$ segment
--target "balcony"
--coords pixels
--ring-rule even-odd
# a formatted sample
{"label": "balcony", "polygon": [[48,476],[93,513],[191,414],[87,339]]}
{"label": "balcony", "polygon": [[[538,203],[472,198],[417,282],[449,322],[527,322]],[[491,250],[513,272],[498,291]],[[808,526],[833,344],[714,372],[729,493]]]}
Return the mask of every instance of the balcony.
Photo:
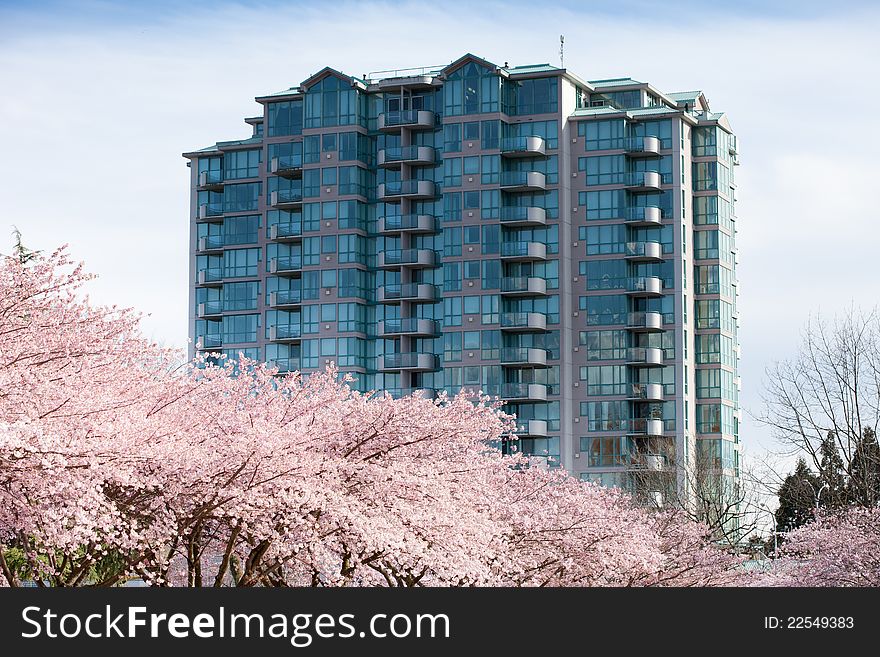
{"label": "balcony", "polygon": [[647,333],[664,331],[662,313],[649,311],[633,312],[628,314],[626,328],[631,331],[638,333],[640,332]]}
{"label": "balcony", "polygon": [[283,256],[270,259],[270,274],[287,275],[300,274],[302,267],[302,259],[300,255],[294,256]]}
{"label": "balcony", "polygon": [[633,262],[659,262],[664,260],[661,243],[653,241],[639,241],[635,242],[630,242],[626,243],[625,254],[626,259]]}
{"label": "balcony", "polygon": [[661,143],[657,137],[649,136],[643,137],[635,137],[627,138],[624,143],[624,147],[627,156],[635,158],[638,157],[656,157],[660,155]]}
{"label": "balcony", "polygon": [[405,215],[395,215],[380,217],[378,221],[378,232],[383,234],[408,233],[433,233],[437,232],[436,219],[431,215],[407,214]]}
{"label": "balcony", "polygon": [[660,174],[656,172],[646,171],[639,172],[631,172],[624,174],[624,185],[630,192],[652,192],[661,191],[662,187],[662,179]]}
{"label": "balcony", "polygon": [[271,192],[270,197],[270,204],[273,208],[280,209],[293,209],[301,207],[303,202],[303,195],[301,190],[280,190]]}
{"label": "balcony", "polygon": [[273,342],[285,343],[298,342],[301,337],[301,324],[277,324],[269,327],[269,340]]}
{"label": "balcony", "polygon": [[515,206],[503,206],[500,212],[500,219],[502,226],[515,227],[540,227],[546,225],[546,212],[544,208],[537,207]]}
{"label": "balcony", "polygon": [[390,284],[379,288],[378,293],[378,302],[386,304],[397,304],[403,301],[409,302],[424,303],[434,302],[438,296],[437,289],[434,285],[418,283],[407,283],[405,284]]}
{"label": "balcony", "polygon": [[642,277],[628,278],[626,291],[630,296],[647,297],[659,297],[663,295],[663,282],[661,278],[653,276],[646,276]]}
{"label": "balcony", "polygon": [[666,455],[662,454],[646,453],[636,453],[631,456],[631,469],[642,469],[654,472],[659,472],[665,470],[668,466],[668,461]]}
{"label": "balcony", "polygon": [[285,374],[301,370],[300,358],[277,358],[266,362],[267,366],[277,368],[279,374]]}
{"label": "balcony", "polygon": [[223,235],[209,235],[205,236],[199,237],[197,243],[197,252],[205,254],[222,252],[224,247]]}
{"label": "balcony", "polygon": [[656,383],[632,383],[627,398],[628,400],[638,402],[664,402],[664,396],[663,385]]}
{"label": "balcony", "polygon": [[501,364],[505,366],[509,366],[525,368],[542,368],[547,367],[547,360],[548,352],[544,349],[524,347],[509,347],[501,349]]}
{"label": "balcony", "polygon": [[222,268],[208,268],[197,271],[197,284],[201,286],[218,286],[222,285],[223,277],[223,272]]}
{"label": "balcony", "polygon": [[546,331],[546,315],[542,313],[530,312],[502,313],[500,317],[500,327],[502,331],[515,332],[539,332]]}
{"label": "balcony", "polygon": [[641,418],[633,418],[629,420],[627,433],[630,435],[663,435],[664,431],[663,423],[663,419]]}
{"label": "balcony", "polygon": [[548,392],[548,388],[545,384],[531,383],[504,383],[501,388],[501,397],[506,400],[513,401],[546,401]]}
{"label": "balcony", "polygon": [[222,191],[224,184],[222,171],[218,170],[206,171],[199,172],[197,187],[198,191]]}
{"label": "balcony", "polygon": [[301,290],[296,289],[290,290],[280,290],[269,293],[269,307],[277,309],[291,309],[300,306],[302,302]]}
{"label": "balcony", "polygon": [[434,337],[440,334],[440,328],[439,323],[435,320],[411,317],[411,318],[388,319],[380,322],[378,335],[382,337],[408,336],[421,337]]}
{"label": "balcony", "polygon": [[546,178],[544,173],[533,171],[502,171],[500,177],[500,186],[503,191],[512,192],[521,192],[542,191],[546,190]]}
{"label": "balcony", "polygon": [[626,365],[636,367],[662,367],[664,364],[664,353],[662,349],[651,347],[632,347],[627,349]]}
{"label": "balcony", "polygon": [[515,297],[529,297],[546,296],[547,292],[547,284],[545,278],[535,277],[506,277],[502,279],[500,291],[502,296]]}
{"label": "balcony", "polygon": [[530,419],[518,424],[515,433],[519,438],[540,437],[546,437],[548,434],[547,420]]}
{"label": "balcony", "polygon": [[433,371],[439,369],[439,358],[435,354],[412,352],[387,354],[378,357],[378,371]]}
{"label": "balcony", "polygon": [[412,145],[409,146],[380,149],[377,155],[377,163],[379,167],[390,168],[400,168],[401,164],[407,164],[413,166],[420,166],[433,165],[435,162],[435,151],[433,147]]}
{"label": "balcony", "polygon": [[627,224],[636,227],[658,227],[662,225],[662,212],[660,208],[655,206],[643,206],[641,207],[631,207],[627,208],[624,218]]}
{"label": "balcony", "polygon": [[523,241],[518,242],[502,242],[500,256],[502,261],[517,262],[542,261],[547,259],[547,251],[546,244],[541,242]]}
{"label": "balcony", "polygon": [[212,318],[222,315],[223,309],[223,305],[222,301],[217,300],[213,301],[202,302],[197,305],[197,317],[201,319]]}
{"label": "balcony", "polygon": [[273,224],[269,227],[269,240],[283,242],[300,240],[302,237],[302,222],[284,222]]}
{"label": "balcony", "polygon": [[433,181],[419,180],[407,180],[403,181],[391,182],[378,185],[378,198],[381,200],[392,200],[404,198],[416,200],[423,199],[432,199],[435,195],[435,187]]}
{"label": "balcony", "polygon": [[402,111],[379,113],[377,127],[379,131],[388,132],[399,132],[401,128],[405,128],[413,130],[420,130],[433,129],[435,124],[435,115],[432,111],[418,110],[406,110]]}
{"label": "balcony", "polygon": [[378,267],[386,269],[402,267],[403,266],[415,268],[430,268],[436,266],[436,255],[434,251],[429,249],[405,249],[401,250],[395,250],[383,251],[378,254]]}
{"label": "balcony", "polygon": [[524,136],[520,137],[513,137],[503,138],[500,145],[501,155],[504,157],[516,158],[529,157],[542,157],[546,155],[545,146],[545,141],[542,137],[534,136]]}
{"label": "balcony", "polygon": [[209,204],[201,204],[198,209],[197,218],[198,221],[202,221],[213,222],[222,221],[223,213],[224,215],[222,203],[211,203]]}
{"label": "balcony", "polygon": [[270,162],[270,173],[288,179],[292,179],[301,178],[303,169],[302,162],[302,158],[299,154],[286,156],[274,157]]}
{"label": "balcony", "polygon": [[204,334],[196,337],[196,343],[200,345],[200,350],[221,348],[222,344],[222,338],[220,334]]}

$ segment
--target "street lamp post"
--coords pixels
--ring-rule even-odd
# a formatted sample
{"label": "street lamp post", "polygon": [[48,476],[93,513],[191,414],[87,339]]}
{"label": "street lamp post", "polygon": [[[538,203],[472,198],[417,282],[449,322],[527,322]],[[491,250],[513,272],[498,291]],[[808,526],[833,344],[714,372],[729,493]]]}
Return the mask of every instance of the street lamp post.
{"label": "street lamp post", "polygon": [[769,513],[772,521],[773,543],[773,548],[774,558],[775,558],[778,546],[777,537],[778,536],[777,529],[777,522],[775,517],[775,513],[770,510],[768,506],[762,504],[761,506]]}
{"label": "street lamp post", "polygon": [[820,501],[822,493],[825,489],[829,488],[828,482],[825,482],[819,489],[816,494],[815,503],[816,512],[818,515]]}

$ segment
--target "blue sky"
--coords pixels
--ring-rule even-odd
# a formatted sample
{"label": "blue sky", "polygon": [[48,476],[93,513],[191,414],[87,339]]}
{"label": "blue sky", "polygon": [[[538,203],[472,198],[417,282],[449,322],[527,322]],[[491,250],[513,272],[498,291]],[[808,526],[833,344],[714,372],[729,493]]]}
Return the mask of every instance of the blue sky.
{"label": "blue sky", "polygon": [[747,418],[759,409],[764,365],[795,355],[799,331],[812,312],[833,313],[853,303],[876,305],[877,212],[874,197],[880,134],[867,117],[880,102],[876,79],[880,9],[870,2],[738,2],[718,7],[705,2],[558,2],[546,13],[533,3],[442,3],[396,2],[302,3],[156,2],[152,3],[50,2],[38,6],[0,1],[0,139],[6,157],[0,159],[0,190],[5,204],[0,222],[0,252],[14,223],[33,247],[50,248],[64,242],[100,276],[92,288],[95,301],[133,306],[149,314],[144,324],[147,333],[168,345],[183,346],[186,340],[188,175],[181,152],[250,133],[242,118],[258,112],[254,96],[293,86],[327,64],[354,74],[397,67],[444,64],[469,51],[499,63],[557,63],[559,33],[566,34],[566,66],[585,79],[632,76],[667,91],[703,89],[715,111],[725,110],[740,138],[739,223],[743,405],[747,415],[741,434],[747,448],[757,452],[774,445],[766,430]]}

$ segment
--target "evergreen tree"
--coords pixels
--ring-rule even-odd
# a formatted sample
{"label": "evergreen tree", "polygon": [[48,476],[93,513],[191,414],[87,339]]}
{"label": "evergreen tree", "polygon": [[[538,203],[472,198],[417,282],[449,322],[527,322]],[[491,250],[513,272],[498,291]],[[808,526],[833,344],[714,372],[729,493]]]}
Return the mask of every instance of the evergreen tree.
{"label": "evergreen tree", "polygon": [[815,507],[815,493],[821,485],[818,478],[809,468],[805,460],[801,457],[797,463],[795,470],[784,480],[778,492],[779,505],[775,514],[778,532],[788,532],[806,524],[813,519]]}
{"label": "evergreen tree", "polygon": [[822,442],[820,447],[819,484],[815,491],[818,498],[818,506],[835,509],[847,506],[848,491],[844,464],[839,452],[836,433],[829,431],[826,437]]}
{"label": "evergreen tree", "polygon": [[848,492],[848,498],[850,503],[868,507],[880,505],[880,449],[875,432],[870,428],[865,428],[856,446],[851,463],[851,468]]}

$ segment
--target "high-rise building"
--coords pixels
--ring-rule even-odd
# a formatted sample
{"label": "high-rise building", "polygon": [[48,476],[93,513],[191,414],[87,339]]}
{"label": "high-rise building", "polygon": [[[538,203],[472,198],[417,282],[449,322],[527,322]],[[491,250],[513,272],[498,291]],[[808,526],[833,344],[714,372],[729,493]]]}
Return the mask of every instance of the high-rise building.
{"label": "high-rise building", "polygon": [[385,389],[396,395],[478,388],[505,398],[518,419],[521,449],[590,480],[637,489],[655,499],[687,488],[687,475],[703,466],[730,482],[738,475],[737,296],[733,165],[737,164],[736,139],[724,114],[711,111],[702,91],[666,93],[631,78],[587,81],[551,65],[501,66],[469,54],[446,66],[370,73],[357,78],[327,67],[291,89],[256,98],[262,111],[246,120],[253,135],[184,154],[191,162],[190,334],[201,349],[270,362],[282,371],[314,371],[332,361],[356,376],[360,390]]}

